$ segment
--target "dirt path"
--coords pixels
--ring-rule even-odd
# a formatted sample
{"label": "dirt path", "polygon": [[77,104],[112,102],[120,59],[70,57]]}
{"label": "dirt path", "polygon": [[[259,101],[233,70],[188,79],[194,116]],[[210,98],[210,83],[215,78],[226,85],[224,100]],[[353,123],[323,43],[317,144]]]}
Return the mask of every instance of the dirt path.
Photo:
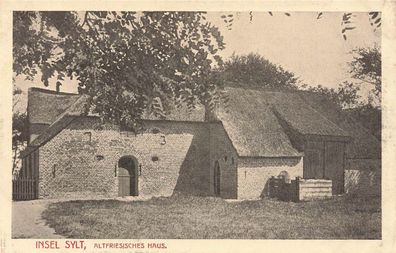
{"label": "dirt path", "polygon": [[44,221],[41,217],[41,213],[46,209],[46,206],[51,202],[40,200],[35,200],[31,201],[12,202],[12,238],[58,238],[56,239],[64,238],[63,236],[55,234],[55,230],[47,226]]}

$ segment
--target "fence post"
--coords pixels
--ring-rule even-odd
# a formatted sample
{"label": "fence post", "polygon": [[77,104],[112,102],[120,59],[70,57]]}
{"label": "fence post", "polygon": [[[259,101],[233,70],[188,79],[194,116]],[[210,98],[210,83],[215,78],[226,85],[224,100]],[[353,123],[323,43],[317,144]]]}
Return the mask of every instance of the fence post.
{"label": "fence post", "polygon": [[296,178],[296,202],[299,202],[300,200],[300,178],[298,175]]}

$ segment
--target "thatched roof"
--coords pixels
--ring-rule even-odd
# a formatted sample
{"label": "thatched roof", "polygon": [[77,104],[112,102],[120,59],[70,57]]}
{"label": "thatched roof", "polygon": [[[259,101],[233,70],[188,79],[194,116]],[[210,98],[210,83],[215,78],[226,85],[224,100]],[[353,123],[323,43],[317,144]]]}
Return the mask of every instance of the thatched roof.
{"label": "thatched roof", "polygon": [[349,141],[346,152],[348,158],[379,158],[381,151],[380,142],[373,136],[358,122],[344,113],[333,103],[329,100],[312,92],[294,91],[270,91],[262,89],[248,89],[227,87],[226,92],[229,98],[227,105],[222,105],[217,108],[215,113],[218,119],[221,120],[237,151],[240,156],[294,156],[299,154],[291,143],[284,124],[281,128],[281,122],[286,122],[287,126],[304,137],[312,136],[329,137]]}
{"label": "thatched roof", "polygon": [[266,100],[261,98],[259,91],[239,89],[227,89],[227,94],[230,98],[229,102],[225,105],[218,107],[215,113],[218,119],[222,121],[225,129],[238,153],[240,156],[267,157],[290,157],[301,156],[301,154],[292,146],[288,137],[281,126]]}
{"label": "thatched roof", "polygon": [[[58,118],[67,112],[70,115],[80,115],[84,112],[88,97],[85,95],[81,95],[73,93],[66,93],[33,87],[29,89],[28,96],[28,106],[29,122],[34,123],[51,124]],[[188,109],[186,105],[181,105],[181,107],[177,107],[173,105],[170,111],[165,114],[163,118],[154,115],[147,111],[142,115],[142,119],[153,120],[163,119],[165,120],[190,121],[204,121],[205,111],[203,106],[198,105],[194,108]]]}
{"label": "thatched roof", "polygon": [[230,98],[228,103],[218,107],[215,113],[218,119],[222,121],[224,126],[240,156],[254,156],[277,157],[302,156],[293,146],[285,130],[280,124],[280,120],[286,121],[291,128],[303,135],[348,136],[348,134],[332,122],[316,111],[309,105],[297,94],[290,92],[278,92],[256,89],[230,88],[226,88],[226,93]]}
{"label": "thatched roof", "polygon": [[28,106],[27,110],[29,123],[52,124],[59,116],[62,113],[75,102],[81,96],[77,94],[58,92],[53,91],[39,88],[29,88],[28,93]]}

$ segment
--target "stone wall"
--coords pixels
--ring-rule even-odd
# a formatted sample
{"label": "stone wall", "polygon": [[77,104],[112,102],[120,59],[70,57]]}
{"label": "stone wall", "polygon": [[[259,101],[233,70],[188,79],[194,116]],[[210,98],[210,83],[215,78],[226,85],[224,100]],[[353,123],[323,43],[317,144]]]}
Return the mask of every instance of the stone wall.
{"label": "stone wall", "polygon": [[238,163],[238,195],[238,199],[258,199],[268,196],[269,180],[272,176],[278,176],[282,171],[286,171],[290,177],[292,179],[298,176],[303,177],[303,157],[289,158],[252,158],[240,157]]}
{"label": "stone wall", "polygon": [[218,122],[219,123],[211,123],[210,128],[210,176],[209,181],[211,194],[214,195],[214,169],[216,161],[219,163],[220,169],[220,195],[222,198],[233,199],[237,199],[237,176],[238,156],[236,151],[232,144],[232,143],[223,127],[222,123]]}
{"label": "stone wall", "polygon": [[364,195],[368,196],[375,195],[381,195],[381,159],[346,159],[346,167],[344,175],[345,177],[345,193],[352,194]]}
{"label": "stone wall", "polygon": [[150,121],[145,122],[145,131],[136,135],[131,132],[121,132],[115,128],[109,128],[101,129],[99,123],[93,118],[87,118],[81,117],[40,148],[40,178],[39,191],[40,197],[50,198],[59,197],[95,197],[99,196],[114,197],[118,195],[118,179],[116,175],[118,160],[125,155],[134,156],[139,164],[139,177],[138,182],[139,196],[170,196],[176,191],[185,192],[198,195],[210,195],[210,190],[208,186],[209,168],[208,124],[196,122],[184,122]]}

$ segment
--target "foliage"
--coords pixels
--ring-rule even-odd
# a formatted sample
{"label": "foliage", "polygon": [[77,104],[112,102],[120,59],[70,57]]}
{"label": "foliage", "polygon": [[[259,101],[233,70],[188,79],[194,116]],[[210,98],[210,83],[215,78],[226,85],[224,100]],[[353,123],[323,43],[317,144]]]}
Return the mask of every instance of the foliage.
{"label": "foliage", "polygon": [[380,99],[381,91],[381,52],[379,47],[376,44],[375,46],[366,48],[357,48],[352,51],[353,55],[353,59],[350,63],[350,72],[353,78],[358,79],[364,82],[374,85],[373,91],[375,96]]}
{"label": "foliage", "polygon": [[100,114],[104,119],[127,125],[135,130],[138,120],[146,109],[158,116],[164,116],[170,101],[175,101],[177,106],[184,102],[192,109],[198,102],[212,107],[216,101],[222,99],[220,83],[209,79],[212,66],[221,66],[222,62],[218,52],[224,48],[223,38],[218,29],[206,20],[206,14],[202,12],[91,12],[14,12],[14,72],[18,75],[22,74],[31,79],[38,73],[42,73],[41,81],[48,86],[50,77],[55,77],[62,84],[66,78],[76,78],[79,82],[79,92],[90,95],[90,103],[92,111]]}
{"label": "foliage", "polygon": [[373,85],[374,86],[372,90],[374,95],[369,94],[367,102],[362,102],[358,93],[360,89],[359,84],[355,82],[345,82],[339,86],[337,90],[323,87],[322,86],[314,87],[310,87],[309,90],[325,96],[329,98],[345,110],[344,111],[357,120],[374,135],[377,139],[381,140],[381,129],[382,125],[380,104],[381,100],[381,54],[380,49],[376,46],[368,48],[358,48],[353,50],[353,60],[349,63],[350,69],[351,77]]}
{"label": "foliage", "polygon": [[376,44],[375,46],[366,48],[358,48],[353,50],[353,60],[349,63],[350,67],[350,72],[353,78],[360,80],[365,83],[373,84],[372,92],[368,98],[368,102],[348,111],[349,114],[355,118],[373,134],[377,139],[381,140],[381,130],[382,126],[381,113],[381,89],[382,83],[381,79],[382,75],[381,70],[381,52],[379,47]]}
{"label": "foliage", "polygon": [[12,173],[19,166],[20,161],[19,156],[21,151],[23,150],[27,143],[28,138],[27,119],[26,112],[24,113],[19,112],[15,108],[19,102],[20,94],[22,94],[22,90],[18,88],[14,84],[13,91],[13,110],[12,133],[12,162],[13,160],[12,169]]}
{"label": "foliage", "polygon": [[20,152],[23,150],[27,143],[28,138],[27,119],[26,113],[15,112],[13,113],[12,130],[12,144],[13,160],[12,173],[19,165],[20,160],[19,158]]}
{"label": "foliage", "polygon": [[360,88],[352,83],[347,81],[345,81],[339,85],[337,89],[324,87],[320,85],[313,87],[308,88],[309,91],[314,92],[326,97],[332,101],[336,104],[341,108],[351,108],[361,106],[360,98],[362,97],[358,93]]}
{"label": "foliage", "polygon": [[14,82],[13,89],[13,110],[14,110],[16,106],[19,102],[19,95],[22,94],[22,90],[14,85],[16,84]]}
{"label": "foliage", "polygon": [[229,82],[229,85],[234,85],[252,88],[263,88],[286,89],[297,89],[298,78],[292,73],[284,69],[280,66],[272,63],[259,54],[251,53],[247,55],[232,55],[230,59],[224,63],[223,68],[218,70],[221,74],[225,82]]}
{"label": "foliage", "polygon": [[369,103],[358,107],[345,110],[348,114],[357,120],[367,129],[379,140],[381,140],[382,124],[381,114],[381,109],[378,107],[373,106],[373,105]]}

